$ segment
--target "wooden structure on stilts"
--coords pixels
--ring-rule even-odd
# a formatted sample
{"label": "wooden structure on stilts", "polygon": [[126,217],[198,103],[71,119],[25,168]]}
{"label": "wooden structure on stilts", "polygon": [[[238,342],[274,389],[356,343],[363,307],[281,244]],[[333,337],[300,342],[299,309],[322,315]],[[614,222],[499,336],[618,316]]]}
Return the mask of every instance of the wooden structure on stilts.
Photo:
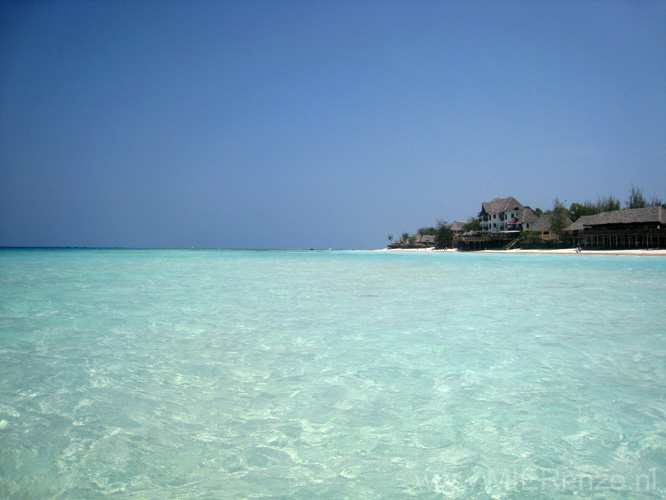
{"label": "wooden structure on stilts", "polygon": [[571,246],[593,249],[649,249],[666,248],[666,208],[658,206],[635,209],[630,209],[613,211],[582,217],[565,229],[565,235],[564,239],[571,242]]}
{"label": "wooden structure on stilts", "polygon": [[638,230],[598,230],[584,231],[576,237],[572,237],[572,246],[593,249],[653,249],[666,248],[666,229],[658,230],[654,229]]}

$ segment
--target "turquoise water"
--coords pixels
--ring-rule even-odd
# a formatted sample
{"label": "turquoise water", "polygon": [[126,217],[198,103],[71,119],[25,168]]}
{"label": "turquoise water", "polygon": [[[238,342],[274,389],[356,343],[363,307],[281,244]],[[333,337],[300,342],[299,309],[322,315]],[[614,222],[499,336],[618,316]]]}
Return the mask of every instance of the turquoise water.
{"label": "turquoise water", "polygon": [[666,498],[666,258],[468,254],[399,254],[380,252],[297,252],[156,250],[2,250],[0,262],[0,498],[146,498],[451,499],[606,498]]}

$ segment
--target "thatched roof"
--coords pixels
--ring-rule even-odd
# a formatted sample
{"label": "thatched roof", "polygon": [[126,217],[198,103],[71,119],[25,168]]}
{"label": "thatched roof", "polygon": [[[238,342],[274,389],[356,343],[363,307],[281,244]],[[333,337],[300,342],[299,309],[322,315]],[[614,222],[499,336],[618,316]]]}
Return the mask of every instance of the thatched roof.
{"label": "thatched roof", "polygon": [[528,207],[524,207],[520,212],[518,218],[519,222],[530,224],[532,224],[538,221],[539,217],[532,209]]}
{"label": "thatched roof", "polygon": [[514,197],[508,197],[506,198],[496,198],[489,202],[482,202],[482,212],[493,214],[494,213],[503,213],[513,211],[519,211],[525,207],[517,201]]}
{"label": "thatched roof", "polygon": [[[539,232],[546,231],[552,231],[551,214],[543,214],[534,221],[530,222],[529,231],[535,231]],[[568,228],[572,223],[571,219],[567,217],[564,222],[564,227],[568,229]]]}
{"label": "thatched roof", "polygon": [[455,232],[461,232],[463,229],[466,223],[465,222],[455,221],[450,225],[450,229]]}
{"label": "thatched roof", "polygon": [[587,227],[592,228],[596,226],[614,225],[645,224],[666,224],[666,209],[661,205],[656,207],[652,207],[620,210],[600,213],[595,215],[585,216],[580,217],[577,221],[566,228],[566,231],[581,230]]}
{"label": "thatched roof", "polygon": [[579,230],[577,231],[583,230],[585,225],[597,215],[585,215],[587,216],[582,216],[574,222],[566,227],[564,231],[574,231]]}
{"label": "thatched roof", "polygon": [[435,242],[435,235],[420,235],[418,239],[417,238],[417,242],[427,244],[434,244]]}

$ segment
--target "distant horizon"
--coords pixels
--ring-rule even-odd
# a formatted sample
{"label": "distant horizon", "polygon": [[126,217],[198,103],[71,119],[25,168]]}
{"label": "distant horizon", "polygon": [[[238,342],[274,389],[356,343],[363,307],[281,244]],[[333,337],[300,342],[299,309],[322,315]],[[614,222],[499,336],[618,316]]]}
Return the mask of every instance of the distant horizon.
{"label": "distant horizon", "polygon": [[[0,249],[4,248],[9,249],[91,249],[110,250],[114,249],[141,250],[220,250],[279,251],[323,251],[336,250],[340,251],[345,250],[374,250],[382,248],[388,245],[373,247],[311,247],[307,246],[301,247],[294,247],[290,246],[282,247],[245,247],[241,246],[233,247],[205,246],[136,246],[114,245],[6,245],[0,244]],[[620,210],[630,210],[631,208],[626,207],[626,201],[616,198],[621,204]],[[449,224],[456,222],[468,222],[469,217],[465,219],[454,219],[450,221],[443,219]],[[585,200],[573,202],[571,203],[584,203],[593,201],[590,197]],[[639,186],[631,186],[637,188],[644,193],[644,190]],[[414,235],[418,232],[418,228],[412,231]],[[542,210],[541,207],[535,207],[534,210]],[[419,225],[420,229],[421,228],[430,226]],[[524,206],[532,208],[529,204]],[[542,211],[547,212],[550,208]],[[497,198],[507,198],[505,197],[494,197]],[[612,194],[606,196],[615,196]],[[598,196],[597,199],[603,198]],[[661,206],[665,206],[663,202]]]}
{"label": "distant horizon", "polygon": [[75,250],[79,249],[84,250],[226,250],[249,251],[344,251],[367,250],[375,250],[375,248],[300,248],[293,247],[289,248],[248,248],[200,247],[136,247],[114,246],[0,246],[0,249],[22,249],[31,250],[48,249]]}

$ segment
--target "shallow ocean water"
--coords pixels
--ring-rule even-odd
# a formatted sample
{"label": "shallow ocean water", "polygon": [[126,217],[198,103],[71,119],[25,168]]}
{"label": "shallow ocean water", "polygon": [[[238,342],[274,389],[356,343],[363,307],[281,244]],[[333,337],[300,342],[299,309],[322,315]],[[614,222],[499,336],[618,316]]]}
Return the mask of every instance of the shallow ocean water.
{"label": "shallow ocean water", "polygon": [[666,259],[645,257],[353,252],[142,250],[1,250],[0,265],[0,498],[236,498],[363,499],[388,498],[517,499],[540,498],[666,498]]}

